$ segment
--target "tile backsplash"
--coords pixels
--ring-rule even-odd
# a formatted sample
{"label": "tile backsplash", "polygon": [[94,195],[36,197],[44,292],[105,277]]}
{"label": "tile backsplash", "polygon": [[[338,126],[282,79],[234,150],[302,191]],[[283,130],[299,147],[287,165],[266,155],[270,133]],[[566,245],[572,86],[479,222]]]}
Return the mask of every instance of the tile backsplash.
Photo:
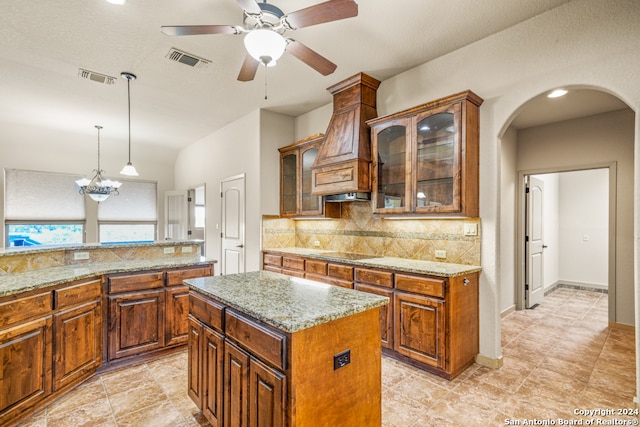
{"label": "tile backsplash", "polygon": [[[358,253],[371,255],[446,262],[468,265],[480,265],[480,231],[480,218],[441,219],[410,219],[392,220],[374,216],[369,203],[347,202],[342,204],[342,214],[340,219],[294,220],[270,216],[263,216],[262,227],[263,250],[296,247]],[[464,223],[477,224],[478,236],[464,236]],[[435,259],[436,251],[446,251],[446,259]]]}

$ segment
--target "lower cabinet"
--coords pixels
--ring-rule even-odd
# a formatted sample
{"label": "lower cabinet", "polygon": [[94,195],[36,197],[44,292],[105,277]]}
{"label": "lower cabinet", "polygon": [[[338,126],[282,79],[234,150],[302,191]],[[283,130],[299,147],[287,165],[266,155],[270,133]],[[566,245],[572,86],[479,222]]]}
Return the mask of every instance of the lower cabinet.
{"label": "lower cabinet", "polygon": [[167,289],[165,299],[166,307],[165,311],[166,315],[165,346],[169,346],[183,344],[187,342],[189,333],[188,318],[188,306],[189,288],[185,286],[180,286]]}
{"label": "lower cabinet", "polygon": [[[473,363],[479,351],[479,273],[475,272],[460,276],[448,277],[405,272],[382,267],[378,268],[347,263],[340,264],[316,258],[297,257],[297,263],[305,268],[305,278],[339,286],[352,285],[357,290],[388,297],[391,302],[380,309],[380,329],[384,354],[414,365],[447,379],[452,379]],[[275,267],[285,259],[286,255],[275,251],[263,251],[263,268]],[[290,274],[284,268],[280,271],[284,274]]]}
{"label": "lower cabinet", "polygon": [[436,299],[429,298],[424,296],[398,292],[395,296],[395,337],[394,350],[401,354],[440,369],[445,369],[445,344],[446,340],[445,333],[445,319],[444,302]]}

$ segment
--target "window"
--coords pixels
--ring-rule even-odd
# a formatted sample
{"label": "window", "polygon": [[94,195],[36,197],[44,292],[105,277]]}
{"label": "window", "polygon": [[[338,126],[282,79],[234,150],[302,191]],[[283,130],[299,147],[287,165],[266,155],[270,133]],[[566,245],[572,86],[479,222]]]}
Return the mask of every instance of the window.
{"label": "window", "polygon": [[151,242],[156,240],[157,232],[157,183],[150,181],[137,181],[121,180],[123,183],[119,190],[119,195],[110,197],[98,205],[98,217],[99,239],[100,243],[130,243]]}
{"label": "window", "polygon": [[84,198],[79,195],[75,180],[80,179],[80,175],[65,174],[12,169],[5,169],[5,247],[60,244],[80,244],[84,242],[85,209]]}

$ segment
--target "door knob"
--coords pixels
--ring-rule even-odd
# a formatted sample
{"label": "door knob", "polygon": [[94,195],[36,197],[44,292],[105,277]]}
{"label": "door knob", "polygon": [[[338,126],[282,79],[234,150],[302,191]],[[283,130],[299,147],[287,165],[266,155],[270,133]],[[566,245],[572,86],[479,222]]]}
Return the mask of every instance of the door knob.
{"label": "door knob", "polygon": [[242,248],[245,246],[242,244],[238,245],[235,247]]}

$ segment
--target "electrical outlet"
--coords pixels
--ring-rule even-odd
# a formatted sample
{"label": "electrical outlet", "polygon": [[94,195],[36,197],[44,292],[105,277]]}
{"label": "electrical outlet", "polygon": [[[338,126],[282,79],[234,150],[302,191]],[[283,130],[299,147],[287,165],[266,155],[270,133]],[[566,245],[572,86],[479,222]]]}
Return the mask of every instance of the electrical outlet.
{"label": "electrical outlet", "polygon": [[313,243],[314,247],[318,247],[320,246],[320,242],[317,240],[316,239]]}
{"label": "electrical outlet", "polygon": [[464,235],[467,236],[477,236],[478,234],[478,230],[477,223],[464,223]]}
{"label": "electrical outlet", "polygon": [[172,245],[171,247],[167,247],[163,248],[164,255],[165,254],[171,254],[175,253],[175,249]]}
{"label": "electrical outlet", "polygon": [[182,253],[192,253],[193,251],[193,247],[191,246],[183,246],[182,249]]}
{"label": "electrical outlet", "polygon": [[336,370],[345,366],[349,364],[350,362],[350,350],[346,350],[338,354],[334,355],[334,370]]}
{"label": "electrical outlet", "polygon": [[444,250],[436,250],[435,253],[435,258],[440,259],[446,259],[446,251]]}
{"label": "electrical outlet", "polygon": [[89,252],[74,252],[74,260],[88,260],[90,257]]}

